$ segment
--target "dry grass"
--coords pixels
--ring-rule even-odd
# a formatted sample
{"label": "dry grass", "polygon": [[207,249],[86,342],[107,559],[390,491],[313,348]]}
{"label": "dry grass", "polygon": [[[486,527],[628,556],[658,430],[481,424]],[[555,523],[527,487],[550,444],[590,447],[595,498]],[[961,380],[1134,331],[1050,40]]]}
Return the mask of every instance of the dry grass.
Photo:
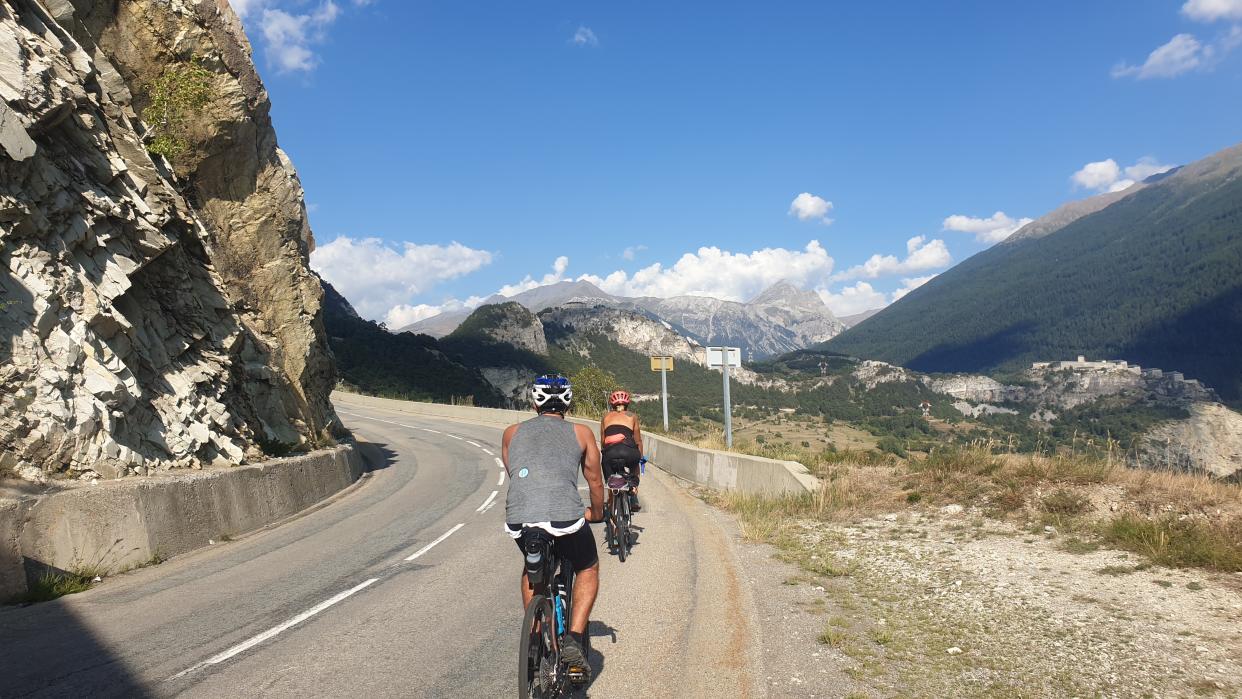
{"label": "dry grass", "polygon": [[738,514],[746,537],[779,544],[789,536],[789,525],[799,520],[850,521],[905,509],[954,504],[977,508],[993,518],[1032,521],[1037,531],[1050,524],[1060,532],[1075,531],[1077,546],[1084,549],[1100,544],[1139,553],[1162,565],[1232,571],[1242,570],[1242,487],[1195,474],[1133,470],[1109,460],[1078,455],[1046,457],[993,453],[988,444],[965,448],[935,450],[925,458],[906,461],[859,459],[860,463],[800,456],[822,482],[816,492],[775,498],[726,493],[717,497],[720,505]]}

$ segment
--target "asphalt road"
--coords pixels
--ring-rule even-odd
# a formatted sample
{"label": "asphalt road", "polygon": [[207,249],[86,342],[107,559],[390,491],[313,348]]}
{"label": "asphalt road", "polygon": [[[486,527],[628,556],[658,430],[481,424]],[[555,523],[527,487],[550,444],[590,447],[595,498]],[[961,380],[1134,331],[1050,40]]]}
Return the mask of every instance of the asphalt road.
{"label": "asphalt road", "polygon": [[[344,400],[337,404],[345,423],[359,436],[374,470],[351,489],[283,524],[109,580],[86,592],[30,607],[0,609],[0,696],[251,697],[361,696],[444,697],[513,696],[516,692],[517,639],[521,620],[518,550],[502,530],[505,489],[497,460],[500,429],[367,409]],[[651,468],[642,488],[645,509],[635,517],[642,533],[630,559],[622,565],[602,550],[601,591],[592,619],[594,681],[588,690],[591,697],[753,696],[763,692],[755,646],[760,635],[749,588],[739,580],[731,541],[705,507]]]}

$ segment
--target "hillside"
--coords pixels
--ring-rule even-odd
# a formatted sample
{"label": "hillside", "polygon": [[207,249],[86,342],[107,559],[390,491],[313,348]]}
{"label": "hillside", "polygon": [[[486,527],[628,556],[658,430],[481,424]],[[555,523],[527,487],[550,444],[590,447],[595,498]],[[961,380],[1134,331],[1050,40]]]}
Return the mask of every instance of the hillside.
{"label": "hillside", "polygon": [[328,282],[324,282],[324,321],[341,382],[346,386],[368,394],[386,397],[441,402],[464,401],[478,405],[498,407],[504,404],[502,397],[479,371],[449,357],[437,340],[429,336],[409,333],[391,334],[377,324],[359,317],[350,304]]}
{"label": "hillside", "polygon": [[1016,370],[1033,361],[1085,356],[1128,360],[1141,365],[1181,371],[1214,387],[1227,402],[1242,402],[1242,355],[1235,349],[1242,344],[1242,147],[1234,147],[1134,188],[1102,209],[1074,218],[1057,230],[1034,235],[1014,234],[1013,239],[981,253],[942,274],[878,314],[825,344],[829,350],[885,361],[928,372],[987,372]]}

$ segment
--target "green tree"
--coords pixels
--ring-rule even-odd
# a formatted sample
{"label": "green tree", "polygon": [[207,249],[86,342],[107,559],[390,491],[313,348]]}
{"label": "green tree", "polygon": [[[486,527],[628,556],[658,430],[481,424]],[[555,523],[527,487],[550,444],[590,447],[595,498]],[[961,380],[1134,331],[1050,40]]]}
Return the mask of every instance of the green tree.
{"label": "green tree", "polygon": [[581,369],[570,378],[574,394],[572,411],[575,415],[592,418],[601,417],[608,407],[607,399],[610,393],[620,389],[620,384],[612,373],[592,364]]}

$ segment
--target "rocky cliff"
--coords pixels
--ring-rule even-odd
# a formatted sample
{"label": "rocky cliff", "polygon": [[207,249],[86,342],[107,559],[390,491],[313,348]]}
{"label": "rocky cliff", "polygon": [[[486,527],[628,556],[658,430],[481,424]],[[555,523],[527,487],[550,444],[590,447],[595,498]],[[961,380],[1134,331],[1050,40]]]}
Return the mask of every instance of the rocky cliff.
{"label": "rocky cliff", "polygon": [[[0,469],[35,478],[63,473],[112,477],[165,468],[241,462],[263,456],[259,445],[306,446],[325,440],[337,423],[327,397],[334,379],[320,316],[321,290],[306,261],[312,242],[296,172],[275,141],[266,93],[249,58],[251,49],[225,0],[48,0],[4,0],[0,5],[0,351]],[[205,101],[173,120],[165,107],[187,75]]]}

